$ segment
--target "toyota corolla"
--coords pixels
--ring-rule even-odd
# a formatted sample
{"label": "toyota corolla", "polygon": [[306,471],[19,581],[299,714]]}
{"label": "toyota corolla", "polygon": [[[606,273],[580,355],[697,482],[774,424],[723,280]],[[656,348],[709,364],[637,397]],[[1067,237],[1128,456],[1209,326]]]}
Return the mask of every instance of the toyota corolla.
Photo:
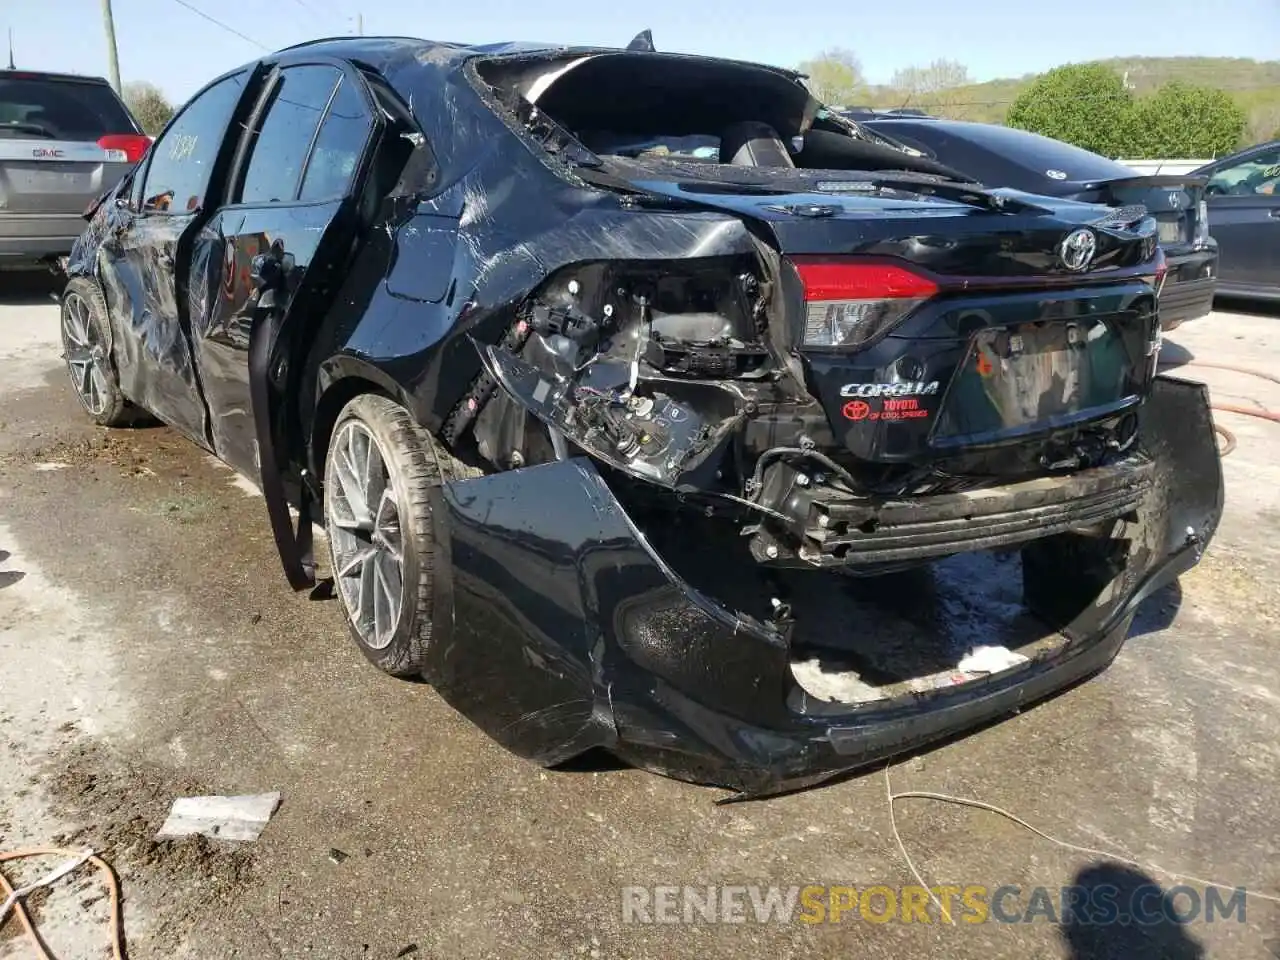
{"label": "toyota corolla", "polygon": [[[757,796],[798,788],[1002,716],[1102,668],[1118,653],[1138,603],[1198,560],[1222,512],[1221,474],[1203,387],[1156,374],[1163,261],[1155,221],[1142,207],[1113,208],[986,187],[934,161],[896,151],[818,103],[795,72],[755,64],[656,52],[643,34],[627,49],[467,46],[400,38],[326,40],[284,50],[215,79],[182,108],[132,173],[96,205],[72,256],[61,318],[70,381],[90,416],[109,427],[155,416],[260,484],[284,570],[296,590],[317,585],[310,525],[324,524],[328,576],[358,646],[383,671],[428,679],[445,699],[512,752],[549,765],[599,747],[652,770]],[[890,612],[871,603],[913,575],[955,580],[957,557],[1022,577],[1009,606],[1039,627],[1035,641],[1003,643],[995,626],[908,671],[859,668],[857,684],[825,685],[804,671],[831,654],[837,632],[853,633],[867,655],[925,650],[925,630],[883,637]]]}

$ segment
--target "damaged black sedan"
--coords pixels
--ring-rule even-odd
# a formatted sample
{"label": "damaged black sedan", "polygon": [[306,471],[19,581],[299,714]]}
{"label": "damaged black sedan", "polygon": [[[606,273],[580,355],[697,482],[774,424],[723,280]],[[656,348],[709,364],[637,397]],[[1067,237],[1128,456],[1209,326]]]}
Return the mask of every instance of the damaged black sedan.
{"label": "damaged black sedan", "polygon": [[[1142,207],[1111,208],[985,187],[933,161],[902,153],[815,101],[797,74],[772,67],[629,48],[470,47],[399,38],[355,38],[295,46],[217,79],[182,108],[131,175],[90,210],[61,303],[64,346],[74,388],[92,418],[111,427],[153,414],[260,484],[286,575],[297,590],[316,586],[311,521],[325,528],[333,587],[361,651],[390,674],[422,676],[478,726],[515,753],[551,765],[598,747],[662,773],[758,796],[801,787],[1010,713],[1104,667],[1118,653],[1139,602],[1197,562],[1222,513],[1222,479],[1203,387],[1156,374],[1163,261],[1155,221]],[[969,633],[934,642],[919,607],[947,603],[950,588],[1015,581],[988,612],[965,608]]]}

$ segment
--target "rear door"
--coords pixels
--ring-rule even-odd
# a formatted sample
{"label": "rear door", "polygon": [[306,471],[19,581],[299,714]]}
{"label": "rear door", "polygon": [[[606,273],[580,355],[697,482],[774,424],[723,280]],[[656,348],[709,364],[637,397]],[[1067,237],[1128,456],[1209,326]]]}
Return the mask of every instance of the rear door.
{"label": "rear door", "polygon": [[1221,285],[1241,288],[1240,293],[1252,289],[1280,287],[1280,144],[1273,144],[1197,172],[1201,176],[1207,176],[1206,196],[1209,213],[1209,232],[1218,241],[1220,258],[1219,275]]}
{"label": "rear door", "polygon": [[80,215],[94,199],[114,186],[143,154],[150,143],[109,85],[98,79],[0,71],[0,253],[32,259],[68,253],[84,225]]}
{"label": "rear door", "polygon": [[[326,60],[285,66],[272,74],[246,131],[231,182],[229,200],[201,236],[202,250],[192,264],[206,264],[207,275],[192,280],[206,289],[205,320],[195,331],[195,347],[206,390],[214,448],[218,456],[248,476],[259,477],[263,467],[251,385],[250,352],[256,325],[265,321],[255,296],[254,259],[264,255],[280,265],[281,283],[276,295],[278,331],[302,318],[317,322],[325,315],[351,253],[358,217],[354,202],[381,123],[363,77],[347,63]],[[288,392],[286,377],[272,380],[271,393]],[[274,352],[276,343],[263,345]]]}
{"label": "rear door", "polygon": [[177,113],[155,143],[142,167],[134,174],[123,209],[114,212],[99,252],[99,273],[114,328],[113,350],[125,394],[194,440],[208,447],[205,407],[190,344],[190,320],[184,267],[194,246],[194,239],[215,209],[240,129],[233,121],[245,111],[255,73],[245,70],[219,79],[200,92]]}

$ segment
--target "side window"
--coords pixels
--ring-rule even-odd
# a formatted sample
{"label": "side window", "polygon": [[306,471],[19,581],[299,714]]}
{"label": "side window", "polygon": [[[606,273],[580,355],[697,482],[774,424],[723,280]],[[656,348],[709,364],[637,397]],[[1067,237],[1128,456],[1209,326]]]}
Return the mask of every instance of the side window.
{"label": "side window", "polygon": [[347,191],[371,131],[371,118],[359,90],[349,78],[344,77],[324,119],[312,154],[308,161],[299,199],[316,201],[342,198]]}
{"label": "side window", "polygon": [[221,80],[190,101],[151,149],[151,159],[140,194],[140,207],[143,213],[164,213],[185,214],[203,206],[213,167],[229,122],[242,93],[246,76],[242,73]]}
{"label": "side window", "polygon": [[243,203],[291,202],[296,198],[304,164],[327,106],[342,75],[338,69],[321,64],[284,68],[252,149],[238,200]]}
{"label": "side window", "polygon": [[1230,166],[1218,171],[1211,176],[1207,189],[1211,194],[1239,195],[1274,194],[1280,186],[1280,147],[1256,154],[1247,160]]}

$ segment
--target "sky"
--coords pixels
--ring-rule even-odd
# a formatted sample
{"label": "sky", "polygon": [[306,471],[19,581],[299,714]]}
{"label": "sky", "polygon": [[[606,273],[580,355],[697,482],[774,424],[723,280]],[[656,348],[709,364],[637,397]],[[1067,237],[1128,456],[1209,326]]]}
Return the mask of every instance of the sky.
{"label": "sky", "polygon": [[[792,67],[830,47],[848,47],[860,57],[869,82],[887,83],[894,70],[944,57],[964,63],[976,81],[1034,73],[1059,64],[1119,56],[1231,56],[1280,59],[1280,0],[1076,0],[1066,3],[1037,0],[911,0],[910,4],[838,0],[780,3],[775,0],[646,0],[644,4],[593,0],[481,0],[442,3],[419,0],[293,0],[112,0],[122,79],[155,82],[175,103],[185,100],[209,79],[264,52],[316,37],[354,33],[361,13],[364,34],[406,35],[461,42],[527,40],[624,46],[639,30],[650,28],[658,50],[726,56]],[[101,0],[0,0],[0,29],[11,28],[18,67],[107,75]],[[201,18],[190,6],[222,22],[229,30]]]}

